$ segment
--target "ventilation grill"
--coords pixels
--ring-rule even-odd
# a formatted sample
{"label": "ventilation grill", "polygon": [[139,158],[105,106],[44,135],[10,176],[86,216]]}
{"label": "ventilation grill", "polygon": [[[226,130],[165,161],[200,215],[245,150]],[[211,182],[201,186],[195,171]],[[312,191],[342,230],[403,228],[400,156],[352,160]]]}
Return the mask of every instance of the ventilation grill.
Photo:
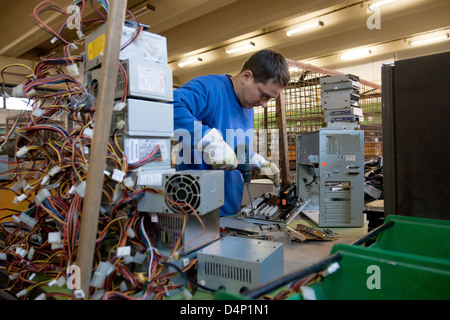
{"label": "ventilation grill", "polygon": [[166,197],[166,204],[173,212],[178,213],[183,213],[183,208],[187,213],[191,213],[193,210],[197,210],[200,205],[200,186],[198,181],[193,177],[189,175],[177,175],[175,174],[169,178],[165,186],[166,193],[169,199],[171,199],[174,203],[170,202]]}
{"label": "ventilation grill", "polygon": [[205,274],[211,276],[232,280],[248,283],[251,283],[252,279],[252,274],[250,269],[242,268],[218,263],[210,262],[204,262],[205,268]]}
{"label": "ventilation grill", "polygon": [[183,217],[178,215],[168,214],[158,214],[158,220],[157,227],[151,228],[150,235],[152,242],[160,244],[165,247],[173,247],[176,243],[182,233],[183,223]]}
{"label": "ventilation grill", "polygon": [[[124,92],[126,84],[125,78],[121,71],[119,70],[118,72],[116,85],[115,90],[115,92],[116,94]],[[128,75],[128,64],[126,63],[121,63],[122,66],[126,75]]]}

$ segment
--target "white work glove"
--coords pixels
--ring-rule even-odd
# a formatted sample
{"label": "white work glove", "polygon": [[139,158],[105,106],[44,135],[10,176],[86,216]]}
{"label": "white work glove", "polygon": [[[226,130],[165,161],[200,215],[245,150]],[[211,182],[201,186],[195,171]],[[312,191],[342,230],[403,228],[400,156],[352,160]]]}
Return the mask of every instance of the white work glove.
{"label": "white work glove", "polygon": [[213,128],[199,141],[195,148],[197,150],[203,151],[204,157],[206,163],[211,164],[214,169],[229,170],[233,170],[237,168],[237,162],[236,155],[232,148],[224,141],[222,136],[217,129]]}
{"label": "white work glove", "polygon": [[251,163],[253,164],[260,169],[261,175],[267,176],[273,183],[276,188],[280,187],[279,186],[280,176],[280,171],[277,165],[268,161],[263,157],[260,155],[255,153],[253,157],[251,159]]}

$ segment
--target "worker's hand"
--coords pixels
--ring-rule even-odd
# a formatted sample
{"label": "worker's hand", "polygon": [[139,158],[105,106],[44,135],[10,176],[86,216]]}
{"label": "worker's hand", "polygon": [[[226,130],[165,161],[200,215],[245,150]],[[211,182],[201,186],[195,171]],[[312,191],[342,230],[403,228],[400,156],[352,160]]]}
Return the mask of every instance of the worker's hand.
{"label": "worker's hand", "polygon": [[273,163],[269,162],[267,162],[262,165],[261,169],[261,174],[266,176],[271,180],[272,180],[275,187],[277,188],[279,187],[280,175],[280,171],[277,165]]}
{"label": "worker's hand", "polygon": [[253,164],[260,169],[261,175],[268,176],[266,177],[273,181],[274,186],[277,188],[279,187],[280,175],[280,171],[277,165],[268,161],[263,157],[260,155],[255,153],[253,157],[251,159],[251,163]]}
{"label": "worker's hand", "polygon": [[213,169],[230,170],[234,170],[237,166],[237,162],[236,155],[231,147],[223,140],[222,136],[217,129],[214,128],[209,131],[199,142],[196,147],[197,150],[203,151],[204,157],[205,162],[212,165]]}

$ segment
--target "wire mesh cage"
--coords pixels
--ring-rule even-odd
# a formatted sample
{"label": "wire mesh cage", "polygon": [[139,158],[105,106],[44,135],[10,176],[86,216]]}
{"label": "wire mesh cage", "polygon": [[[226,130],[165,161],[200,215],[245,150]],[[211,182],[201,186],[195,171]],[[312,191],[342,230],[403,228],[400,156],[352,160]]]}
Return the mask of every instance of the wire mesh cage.
{"label": "wire mesh cage", "polygon": [[[327,126],[324,120],[321,101],[322,88],[320,82],[320,78],[342,74],[338,72],[287,59],[290,69],[291,80],[284,92],[284,98],[285,118],[282,122],[286,128],[280,128],[277,122],[277,107],[275,102],[270,103],[267,108],[259,107],[255,109],[255,118],[254,127],[255,131],[254,150],[276,163],[280,159],[280,147],[278,139],[281,129],[286,130],[287,140],[287,151],[283,151],[289,156],[289,169],[295,172],[296,150],[296,135],[314,131]],[[360,79],[361,87],[359,103],[364,115],[364,120],[360,124],[359,130],[363,130],[365,134],[365,157],[366,161],[382,156],[381,89],[380,85]]]}

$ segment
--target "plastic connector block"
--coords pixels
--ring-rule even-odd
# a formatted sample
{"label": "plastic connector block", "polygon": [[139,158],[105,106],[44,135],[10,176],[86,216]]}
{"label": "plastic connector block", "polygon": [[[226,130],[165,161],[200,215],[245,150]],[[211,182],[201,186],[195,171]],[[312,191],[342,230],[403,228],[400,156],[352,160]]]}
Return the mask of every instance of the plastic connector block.
{"label": "plastic connector block", "polygon": [[66,67],[68,72],[70,76],[75,77],[79,75],[79,70],[76,64],[70,64],[72,65],[67,65],[67,67]]}
{"label": "plastic connector block", "polygon": [[116,103],[113,108],[113,111],[117,112],[121,111],[126,107],[126,103],[124,102],[118,102],[120,103]]}
{"label": "plastic connector block", "polygon": [[114,271],[115,267],[109,261],[105,261],[105,262],[101,261],[98,265],[91,280],[90,285],[93,287],[98,288],[102,288],[105,280],[107,276],[108,276]]}
{"label": "plastic connector block", "polygon": [[85,195],[86,187],[86,181],[82,181],[82,182],[78,184],[75,188],[76,193],[80,195],[82,197],[86,196]]}
{"label": "plastic connector block", "polygon": [[324,276],[322,277],[325,277],[333,273],[339,269],[340,267],[338,263],[336,262],[333,263],[324,271],[322,275]]}
{"label": "plastic connector block", "polygon": [[42,293],[37,296],[36,297],[34,300],[46,300],[46,294],[44,293]]}
{"label": "plastic connector block", "polygon": [[111,179],[119,183],[122,182],[126,174],[127,173],[117,169],[114,169],[112,174]]}
{"label": "plastic connector block", "polygon": [[123,120],[121,120],[116,123],[116,128],[117,130],[121,130],[125,125],[125,121]]}
{"label": "plastic connector block", "polygon": [[47,185],[50,179],[50,176],[49,175],[45,175],[42,179],[40,185],[44,186]]}
{"label": "plastic connector block", "polygon": [[32,261],[32,259],[34,255],[35,251],[34,247],[30,247],[30,248],[27,255],[27,259],[30,261]]}
{"label": "plastic connector block", "polygon": [[59,232],[52,232],[48,233],[48,241],[51,245],[51,249],[53,250],[62,248],[63,246],[62,242],[61,241],[61,232],[57,231]]}
{"label": "plastic connector block", "polygon": [[128,177],[124,179],[123,182],[124,186],[128,188],[132,188],[133,187],[135,183],[133,179],[130,177]]}
{"label": "plastic connector block", "polygon": [[15,97],[22,97],[24,96],[23,91],[23,84],[20,84],[16,86],[12,89],[12,96]]}
{"label": "plastic connector block", "polygon": [[16,294],[17,299],[18,298],[19,298],[28,294],[28,290],[26,289],[24,289],[20,291]]}
{"label": "plastic connector block", "polygon": [[0,252],[0,261],[6,261],[7,259],[7,254],[2,252]]}
{"label": "plastic connector block", "polygon": [[33,98],[37,93],[35,90],[36,89],[34,89],[30,90],[30,91],[26,93],[26,97],[29,99]]}
{"label": "plastic connector block", "polygon": [[24,194],[22,194],[20,195],[15,197],[13,201],[13,204],[17,204],[17,203],[21,202],[27,198],[28,197]]}
{"label": "plastic connector block", "polygon": [[39,108],[35,108],[32,112],[32,115],[36,117],[41,117],[45,112],[45,110]]}
{"label": "plastic connector block", "polygon": [[145,260],[147,256],[148,255],[144,254],[137,252],[134,257],[134,262],[137,264],[142,264]]}
{"label": "plastic connector block", "polygon": [[44,188],[37,193],[34,199],[34,201],[36,205],[40,205],[45,199],[51,196],[51,192]]}
{"label": "plastic connector block", "polygon": [[79,289],[76,289],[74,292],[74,294],[75,298],[79,299],[83,299],[85,298],[85,294],[83,290]]}
{"label": "plastic connector block", "polygon": [[23,223],[27,225],[31,228],[32,228],[37,224],[37,220],[27,215],[26,213],[22,212],[19,217],[19,218]]}
{"label": "plastic connector block", "polygon": [[52,177],[56,174],[60,172],[61,170],[62,169],[58,166],[55,166],[51,168],[48,173],[49,176]]}
{"label": "plastic connector block", "polygon": [[131,248],[130,246],[127,246],[123,247],[118,247],[117,252],[117,257],[126,257],[131,255]]}
{"label": "plastic connector block", "polygon": [[93,134],[94,130],[90,128],[85,128],[82,133],[85,136],[91,138],[93,137]]}
{"label": "plastic connector block", "polygon": [[25,146],[21,147],[16,153],[16,157],[19,158],[23,157],[28,151],[28,148]]}

